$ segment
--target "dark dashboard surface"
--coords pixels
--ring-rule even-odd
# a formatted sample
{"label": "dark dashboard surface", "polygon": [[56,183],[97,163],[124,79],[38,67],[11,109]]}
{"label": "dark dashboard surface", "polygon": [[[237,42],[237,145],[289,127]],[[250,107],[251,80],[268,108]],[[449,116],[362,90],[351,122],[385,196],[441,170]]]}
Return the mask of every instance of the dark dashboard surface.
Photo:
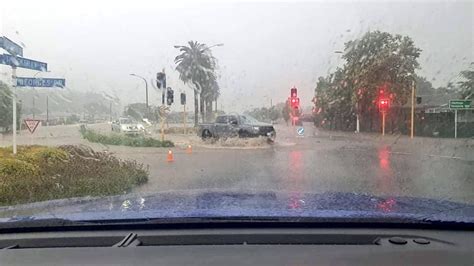
{"label": "dark dashboard surface", "polygon": [[0,234],[0,265],[228,265],[368,265],[474,265],[474,233],[470,231],[392,229],[319,229],[275,229],[208,229],[171,230],[99,231],[54,232]]}

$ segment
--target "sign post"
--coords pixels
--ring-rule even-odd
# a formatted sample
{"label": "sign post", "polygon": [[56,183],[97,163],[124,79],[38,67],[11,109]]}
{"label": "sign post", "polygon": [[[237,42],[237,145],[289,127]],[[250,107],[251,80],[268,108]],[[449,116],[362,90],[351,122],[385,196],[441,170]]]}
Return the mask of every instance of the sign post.
{"label": "sign post", "polygon": [[47,63],[42,62],[25,58],[23,58],[23,48],[19,45],[4,36],[0,38],[0,47],[7,51],[10,54],[4,54],[0,55],[0,64],[9,65],[12,69],[12,89],[13,87],[12,104],[13,111],[12,120],[12,129],[13,135],[12,139],[13,149],[13,154],[17,154],[17,145],[16,141],[17,133],[17,114],[16,99],[17,87],[65,87],[65,79],[44,79],[17,77],[16,72],[17,67],[40,71],[47,71]]}
{"label": "sign post", "polygon": [[17,122],[16,124],[17,119],[17,115],[16,98],[16,67],[12,67],[12,81],[13,93],[12,98],[13,104],[12,102],[13,110],[13,118],[12,127],[13,135],[12,139],[13,145],[13,154],[16,155],[17,151],[16,139],[17,135]]}
{"label": "sign post", "polygon": [[454,137],[457,138],[457,119],[458,121],[457,116],[458,111],[456,108],[455,110],[455,120],[454,133]]}
{"label": "sign post", "polygon": [[453,110],[454,110],[455,114],[454,123],[454,138],[457,138],[457,123],[458,119],[457,118],[458,110],[465,110],[472,109],[472,101],[470,100],[450,100],[449,103],[449,108]]}

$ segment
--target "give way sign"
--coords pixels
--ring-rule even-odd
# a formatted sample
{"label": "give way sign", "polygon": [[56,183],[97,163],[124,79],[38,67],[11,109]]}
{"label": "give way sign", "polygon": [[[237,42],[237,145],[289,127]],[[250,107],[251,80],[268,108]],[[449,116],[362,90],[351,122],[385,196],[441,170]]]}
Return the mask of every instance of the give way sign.
{"label": "give way sign", "polygon": [[38,126],[41,120],[27,119],[25,119],[24,122],[26,126],[30,132],[30,133],[34,133],[34,132]]}

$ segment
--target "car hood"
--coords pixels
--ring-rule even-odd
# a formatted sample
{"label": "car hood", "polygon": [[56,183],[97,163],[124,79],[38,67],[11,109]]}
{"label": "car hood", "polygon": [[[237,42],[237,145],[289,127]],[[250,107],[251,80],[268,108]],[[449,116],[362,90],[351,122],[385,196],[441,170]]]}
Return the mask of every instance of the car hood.
{"label": "car hood", "polygon": [[121,127],[125,126],[126,127],[136,127],[139,125],[137,124],[120,124]]}
{"label": "car hood", "polygon": [[142,219],[202,217],[281,217],[336,218],[349,222],[362,218],[370,218],[389,222],[394,219],[401,220],[406,219],[412,221],[432,221],[470,223],[474,223],[474,205],[441,200],[407,197],[380,197],[364,194],[332,192],[319,194],[275,191],[261,191],[257,192],[239,191],[187,190],[185,191],[173,191],[150,194],[128,194],[119,196],[75,198],[4,207],[0,207],[0,222],[16,221],[21,220],[60,218],[77,221],[86,220]]}

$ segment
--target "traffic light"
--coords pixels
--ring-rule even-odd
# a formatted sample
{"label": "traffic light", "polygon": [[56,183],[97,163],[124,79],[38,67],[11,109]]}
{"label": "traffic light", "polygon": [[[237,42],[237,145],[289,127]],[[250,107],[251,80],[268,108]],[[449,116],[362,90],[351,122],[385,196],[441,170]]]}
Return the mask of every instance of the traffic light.
{"label": "traffic light", "polygon": [[290,104],[292,108],[297,109],[299,107],[299,103],[300,101],[298,97],[297,96],[297,88],[294,87],[290,89]]}
{"label": "traffic light", "polygon": [[166,76],[164,72],[158,72],[157,75],[156,80],[157,78],[156,83],[157,81],[157,86],[160,90],[163,86],[163,88],[166,88]]}
{"label": "traffic light", "polygon": [[296,98],[297,96],[297,88],[291,88],[290,93],[290,97],[292,98]]}
{"label": "traffic light", "polygon": [[186,94],[185,93],[181,93],[180,96],[181,101],[181,105],[185,105],[186,103]]}
{"label": "traffic light", "polygon": [[292,108],[297,108],[299,107],[300,99],[296,97],[292,97],[291,99],[290,97],[290,103]]}
{"label": "traffic light", "polygon": [[390,102],[389,99],[383,98],[382,97],[379,101],[379,110],[382,112],[384,112],[388,110],[390,106]]}
{"label": "traffic light", "polygon": [[167,89],[167,105],[172,105],[174,102],[174,92],[169,86]]}

